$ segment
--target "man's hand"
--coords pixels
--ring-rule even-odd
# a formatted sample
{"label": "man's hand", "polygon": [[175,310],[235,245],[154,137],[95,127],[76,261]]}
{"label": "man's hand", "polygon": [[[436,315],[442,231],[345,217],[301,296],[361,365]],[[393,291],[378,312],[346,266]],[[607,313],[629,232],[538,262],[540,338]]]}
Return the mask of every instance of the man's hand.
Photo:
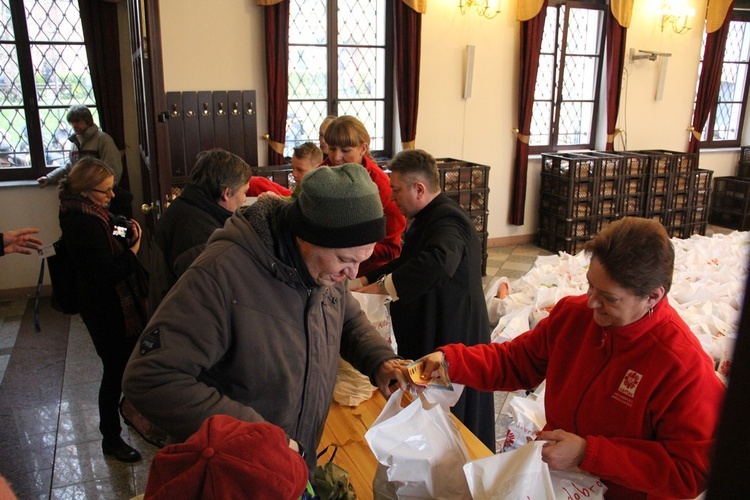
{"label": "man's hand", "polygon": [[407,391],[409,377],[407,367],[409,361],[401,359],[391,359],[380,364],[376,371],[375,380],[378,388],[386,398],[390,397],[391,393],[390,389],[391,381],[395,380],[401,390]]}
{"label": "man's hand", "polygon": [[35,228],[23,228],[3,233],[2,242],[5,254],[14,253],[31,254],[33,250],[38,250],[43,243],[43,241],[28,235],[40,233],[39,229]]}
{"label": "man's hand", "polygon": [[539,434],[538,439],[548,441],[544,446],[542,450],[542,460],[547,463],[550,469],[557,470],[564,470],[581,464],[585,455],[587,443],[585,439],[575,434],[560,430],[544,431]]}
{"label": "man's hand", "polygon": [[50,179],[46,176],[43,176],[39,178],[38,177],[37,181],[41,189],[45,187],[50,183]]}

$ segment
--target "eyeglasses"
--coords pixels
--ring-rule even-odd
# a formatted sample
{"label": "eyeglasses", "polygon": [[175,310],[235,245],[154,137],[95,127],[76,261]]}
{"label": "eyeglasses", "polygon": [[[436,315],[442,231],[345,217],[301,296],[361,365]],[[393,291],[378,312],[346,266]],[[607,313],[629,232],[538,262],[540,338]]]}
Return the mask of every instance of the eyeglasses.
{"label": "eyeglasses", "polygon": [[99,193],[104,194],[108,196],[114,196],[113,189],[113,187],[111,187],[106,190],[101,190],[93,188],[89,189],[92,191],[98,192]]}

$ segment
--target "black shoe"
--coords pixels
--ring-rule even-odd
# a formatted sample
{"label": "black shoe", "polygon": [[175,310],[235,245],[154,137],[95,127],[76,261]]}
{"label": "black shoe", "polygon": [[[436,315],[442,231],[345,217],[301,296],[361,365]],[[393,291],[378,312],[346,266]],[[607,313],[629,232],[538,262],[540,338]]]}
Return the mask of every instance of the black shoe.
{"label": "black shoe", "polygon": [[104,455],[111,456],[117,460],[122,462],[131,463],[140,461],[142,458],[139,452],[126,443],[119,437],[116,441],[109,443],[103,440],[102,445],[102,450]]}

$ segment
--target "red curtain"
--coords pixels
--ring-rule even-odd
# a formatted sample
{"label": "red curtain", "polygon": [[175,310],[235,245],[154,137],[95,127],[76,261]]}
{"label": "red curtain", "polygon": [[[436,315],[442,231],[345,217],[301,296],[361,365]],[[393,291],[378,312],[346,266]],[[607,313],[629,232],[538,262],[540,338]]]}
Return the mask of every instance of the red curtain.
{"label": "red curtain", "polygon": [[401,0],[394,0],[394,17],[396,76],[396,86],[401,137],[402,143],[405,149],[413,148],[415,144],[418,108],[420,72],[421,34],[422,14],[415,11]]}
{"label": "red curtain", "polygon": [[622,82],[623,67],[626,55],[625,48],[626,44],[627,28],[621,26],[610,10],[607,8],[606,43],[606,65],[607,121],[606,129],[607,133],[606,151],[614,151],[615,129],[619,110]]}
{"label": "red curtain", "polygon": [[265,12],[266,64],[268,95],[268,131],[269,135],[268,156],[268,165],[284,165],[283,150],[283,144],[285,140],[288,102],[288,61],[289,43],[288,39],[289,27],[289,0],[284,0],[276,4],[263,7]]}
{"label": "red curtain", "polygon": [[518,123],[519,131],[517,137],[513,176],[511,209],[510,214],[510,223],[514,225],[523,225],[525,208],[528,161],[529,146],[528,142],[530,133],[534,93],[547,6],[548,2],[545,0],[539,14],[532,19],[521,23],[521,66],[519,87],[518,112]]}
{"label": "red curtain", "polygon": [[721,28],[714,32],[707,34],[701,73],[699,79],[695,110],[692,125],[693,132],[691,135],[688,147],[688,153],[699,153],[700,147],[700,137],[712,109],[717,102],[720,85],[724,51],[729,30],[729,26],[732,19],[731,11],[733,2]]}
{"label": "red curtain", "polygon": [[[120,65],[118,14],[117,4],[98,0],[78,0],[86,51],[92,80],[92,84],[99,114],[99,127],[112,137],[116,145],[121,151],[125,145],[122,84]],[[120,185],[129,190],[128,171],[124,164]]]}

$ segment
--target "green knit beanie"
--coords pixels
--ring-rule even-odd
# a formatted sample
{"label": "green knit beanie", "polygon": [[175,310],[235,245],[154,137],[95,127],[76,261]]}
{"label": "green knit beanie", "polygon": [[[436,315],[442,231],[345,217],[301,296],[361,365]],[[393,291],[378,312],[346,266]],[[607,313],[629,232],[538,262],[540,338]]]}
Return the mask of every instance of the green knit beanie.
{"label": "green knit beanie", "polygon": [[308,243],[327,248],[350,248],[378,242],[386,237],[386,221],[377,186],[371,179],[365,168],[357,164],[351,163],[335,167],[320,167],[307,174],[304,179],[300,195],[290,206],[288,212],[289,222],[292,233]]}

